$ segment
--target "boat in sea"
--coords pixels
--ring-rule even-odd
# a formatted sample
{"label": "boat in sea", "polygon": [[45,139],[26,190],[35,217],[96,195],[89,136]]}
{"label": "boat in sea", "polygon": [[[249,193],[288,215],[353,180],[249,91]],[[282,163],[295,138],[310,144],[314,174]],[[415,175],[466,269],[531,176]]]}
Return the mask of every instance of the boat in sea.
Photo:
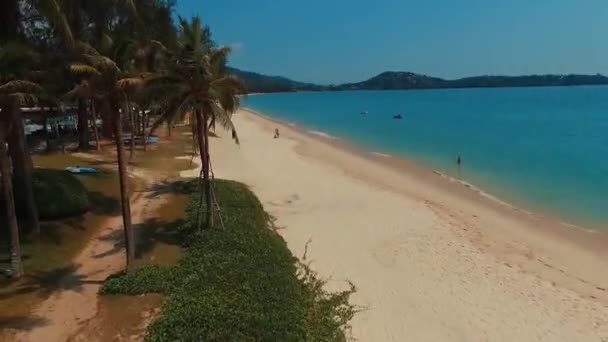
{"label": "boat in sea", "polygon": [[400,114],[395,114],[394,116],[393,114],[393,119],[401,119],[404,117]]}

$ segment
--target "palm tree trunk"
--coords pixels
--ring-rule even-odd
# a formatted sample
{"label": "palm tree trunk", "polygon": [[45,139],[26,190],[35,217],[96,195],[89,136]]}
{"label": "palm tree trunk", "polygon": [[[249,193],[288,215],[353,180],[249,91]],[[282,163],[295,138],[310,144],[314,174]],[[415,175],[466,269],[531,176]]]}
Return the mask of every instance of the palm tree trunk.
{"label": "palm tree trunk", "polygon": [[212,186],[211,181],[210,175],[211,163],[209,149],[209,129],[207,123],[209,120],[208,115],[209,111],[207,107],[203,112],[203,119],[205,124],[203,133],[204,141],[206,166],[203,170],[205,192],[207,199],[208,214],[207,221],[207,227],[214,227],[215,211],[215,201],[211,187]]}
{"label": "palm tree trunk", "polygon": [[99,134],[97,126],[97,116],[95,102],[94,100],[91,100],[90,108],[91,110],[93,125],[93,129],[96,145],[96,150],[100,152],[100,143]]}
{"label": "palm tree trunk", "polygon": [[149,135],[147,131],[148,121],[148,117],[146,112],[144,111],[143,110],[142,127],[142,135],[144,139],[143,144],[144,151],[147,151],[147,147],[148,139]]}
{"label": "palm tree trunk", "polygon": [[22,117],[20,115],[18,106],[12,105],[9,111],[12,128],[8,135],[9,149],[13,164],[13,170],[15,182],[15,189],[24,195],[29,231],[32,236],[36,236],[40,233],[40,229],[38,211],[33,191],[33,162],[26,143],[25,130]]}
{"label": "palm tree trunk", "polygon": [[50,110],[44,117],[44,121],[43,126],[45,137],[46,147],[46,151],[49,152],[50,152],[51,148],[50,143],[50,135],[48,129],[48,115],[50,114]]}
{"label": "palm tree trunk", "polygon": [[86,103],[84,99],[78,99],[78,112],[77,116],[78,122],[78,129],[77,127],[79,145],[78,150],[85,151],[89,149],[89,137],[87,112]]}
{"label": "palm tree trunk", "polygon": [[15,211],[14,198],[11,180],[11,175],[9,159],[6,146],[6,123],[0,123],[0,174],[6,213],[11,240],[10,245],[10,259],[12,272],[12,276],[16,278],[22,276],[23,272],[21,257],[21,251],[19,237],[19,230]]}
{"label": "palm tree trunk", "polygon": [[209,183],[209,169],[208,156],[206,146],[205,134],[206,126],[206,115],[201,113],[201,109],[196,109],[196,116],[197,138],[199,146],[200,155],[204,189],[200,189],[204,197],[206,209],[205,212],[205,228],[210,228],[212,221],[212,207]]}
{"label": "palm tree trunk", "polygon": [[123,229],[125,238],[126,254],[126,260],[127,272],[131,269],[135,254],[134,245],[134,238],[131,223],[130,203],[128,186],[127,163],[125,156],[122,135],[122,128],[120,115],[118,113],[114,113],[114,118],[113,123],[115,140],[119,170],[119,174],[123,223]]}
{"label": "palm tree trunk", "polygon": [[130,159],[132,159],[134,154],[135,146],[135,130],[136,130],[134,118],[134,114],[131,108],[129,100],[128,95],[125,94],[126,106],[126,110],[127,118],[129,119],[129,123],[131,132],[130,149]]}

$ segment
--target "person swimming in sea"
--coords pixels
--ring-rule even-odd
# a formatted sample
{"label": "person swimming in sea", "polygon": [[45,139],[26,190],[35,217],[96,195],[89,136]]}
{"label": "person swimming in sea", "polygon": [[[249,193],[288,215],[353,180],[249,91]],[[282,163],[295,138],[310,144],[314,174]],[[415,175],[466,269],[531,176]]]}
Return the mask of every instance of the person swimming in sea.
{"label": "person swimming in sea", "polygon": [[462,163],[462,160],[461,155],[458,155],[457,159],[456,163],[457,162],[458,167],[460,167]]}
{"label": "person swimming in sea", "polygon": [[275,129],[274,139],[278,139],[280,135],[279,130],[280,129],[276,128]]}

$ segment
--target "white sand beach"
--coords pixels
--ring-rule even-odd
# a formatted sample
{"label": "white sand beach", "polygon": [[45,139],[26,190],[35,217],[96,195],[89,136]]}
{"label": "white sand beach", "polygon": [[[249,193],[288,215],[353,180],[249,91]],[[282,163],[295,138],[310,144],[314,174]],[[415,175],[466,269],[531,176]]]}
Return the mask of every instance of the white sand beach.
{"label": "white sand beach", "polygon": [[[277,218],[276,223],[293,253],[301,257],[308,240],[307,258],[320,275],[331,279],[329,286],[339,287],[348,279],[358,287],[354,302],[366,308],[352,321],[354,338],[364,341],[608,341],[608,271],[608,237],[603,233],[595,233],[565,225],[551,218],[533,215],[483,196],[473,189],[407,162],[376,154],[357,151],[332,139],[303,132],[242,110],[233,117],[242,141],[238,147],[229,139],[230,135],[219,130],[220,138],[212,139],[212,160],[216,177],[238,180],[248,184],[261,200],[268,212]],[[279,126],[281,139],[273,139],[274,130]],[[185,172],[182,176],[198,176],[198,170]]]}

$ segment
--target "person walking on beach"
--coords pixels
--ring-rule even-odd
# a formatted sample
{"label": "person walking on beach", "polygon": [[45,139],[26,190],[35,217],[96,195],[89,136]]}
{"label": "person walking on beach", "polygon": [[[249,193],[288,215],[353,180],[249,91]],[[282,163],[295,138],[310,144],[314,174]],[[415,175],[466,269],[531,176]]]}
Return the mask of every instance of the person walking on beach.
{"label": "person walking on beach", "polygon": [[280,135],[279,130],[280,129],[276,128],[275,129],[274,139],[278,139]]}

